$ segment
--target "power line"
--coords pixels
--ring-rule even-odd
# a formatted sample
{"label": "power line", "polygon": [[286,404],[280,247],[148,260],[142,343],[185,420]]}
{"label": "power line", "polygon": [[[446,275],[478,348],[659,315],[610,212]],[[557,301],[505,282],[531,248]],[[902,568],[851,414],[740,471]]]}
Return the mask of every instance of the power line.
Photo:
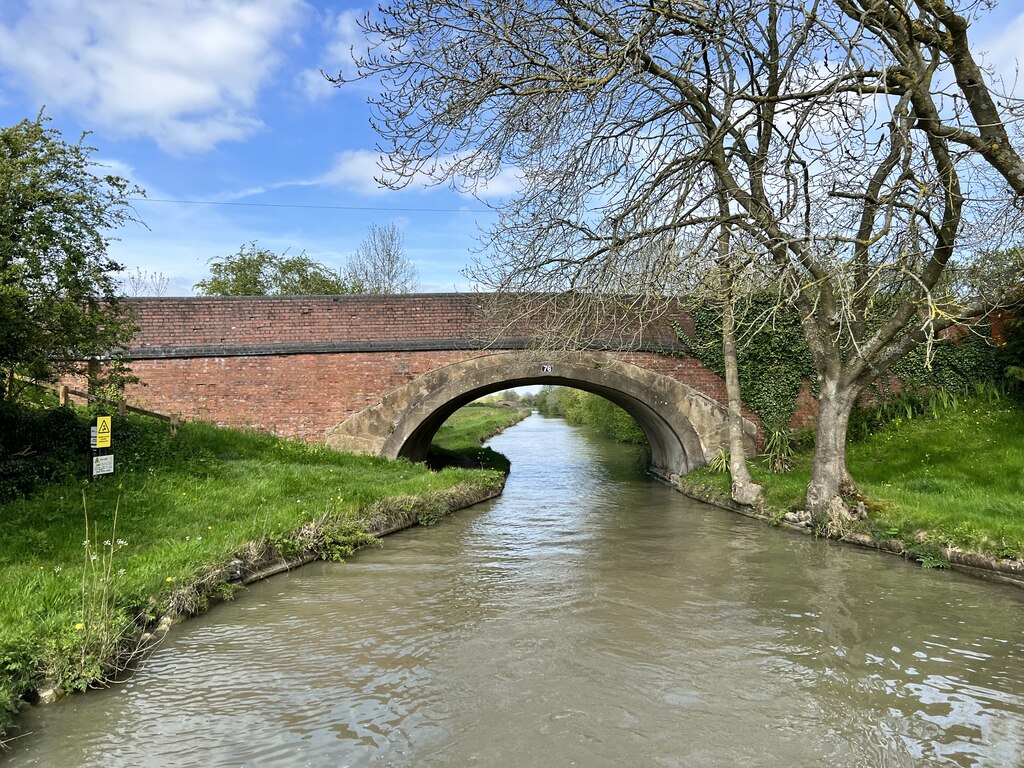
{"label": "power line", "polygon": [[493,209],[445,208],[385,207],[308,204],[268,203],[194,200],[186,200],[140,197],[127,198],[134,202],[170,203],[176,204],[276,208],[307,209],[360,211],[404,212],[439,213],[494,213]]}

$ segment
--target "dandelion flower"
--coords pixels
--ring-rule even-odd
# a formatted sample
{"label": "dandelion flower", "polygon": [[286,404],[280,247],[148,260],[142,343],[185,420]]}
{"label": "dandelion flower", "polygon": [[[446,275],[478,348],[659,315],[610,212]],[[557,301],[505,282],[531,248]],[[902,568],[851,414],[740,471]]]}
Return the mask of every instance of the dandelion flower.
{"label": "dandelion flower", "polygon": [[79,622],[74,625],[74,629],[78,631],[82,631],[85,627],[84,623]]}
{"label": "dandelion flower", "polygon": [[169,583],[173,583],[175,581],[174,577],[168,576],[167,578],[166,576],[165,582]]}

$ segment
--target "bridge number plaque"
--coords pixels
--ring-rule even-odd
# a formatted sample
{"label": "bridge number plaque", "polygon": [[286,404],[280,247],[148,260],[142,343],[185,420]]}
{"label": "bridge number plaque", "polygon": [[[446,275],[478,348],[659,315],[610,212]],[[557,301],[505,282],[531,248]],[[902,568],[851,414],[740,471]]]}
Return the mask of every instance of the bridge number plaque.
{"label": "bridge number plaque", "polygon": [[553,371],[553,365],[547,364],[543,364],[545,365],[541,365],[541,372],[544,373],[552,373]]}

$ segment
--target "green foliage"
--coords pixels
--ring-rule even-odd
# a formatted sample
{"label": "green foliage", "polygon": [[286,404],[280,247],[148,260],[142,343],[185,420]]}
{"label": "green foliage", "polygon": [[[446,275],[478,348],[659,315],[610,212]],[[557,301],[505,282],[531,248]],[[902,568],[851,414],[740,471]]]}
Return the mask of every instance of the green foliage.
{"label": "green foliage", "polygon": [[1024,392],[1024,304],[1016,306],[1004,319],[1003,334],[1006,343],[998,349],[997,354],[998,363],[1001,367],[1004,378],[1015,386],[1018,392]]}
{"label": "green foliage", "polygon": [[451,466],[474,467],[498,471],[507,474],[511,469],[506,457],[481,443],[525,418],[531,412],[525,408],[499,407],[474,403],[457,411],[445,422],[434,436],[428,457],[428,464],[435,469]]}
{"label": "green foliage", "polygon": [[[738,332],[737,358],[741,391],[744,403],[759,416],[765,429],[771,433],[788,430],[795,407],[796,398],[805,379],[815,382],[816,373],[796,312],[786,307],[773,312],[778,299],[775,293],[762,292],[750,298],[748,302],[735,308]],[[695,356],[710,369],[724,377],[725,371],[720,310],[708,305],[698,305],[690,308],[696,329],[692,336],[685,338]]]}
{"label": "green foliage", "polygon": [[19,393],[15,373],[37,380],[51,379],[61,374],[84,371],[84,361],[125,345],[134,330],[118,299],[119,284],[114,277],[123,267],[106,256],[112,230],[136,221],[128,197],[142,192],[115,175],[99,175],[92,156],[96,149],[83,144],[84,136],[75,144],[65,142],[58,130],[47,127],[48,118],[41,115],[0,130],[0,400],[15,398]]}
{"label": "green foliage", "polygon": [[[270,539],[296,551],[311,551],[326,559],[342,559],[367,542],[374,506],[393,497],[414,500],[428,496],[427,514],[437,515],[438,494],[459,492],[468,498],[493,489],[496,475],[450,468],[438,474],[419,464],[338,453],[320,445],[284,440],[266,434],[223,429],[200,423],[186,423],[173,440],[165,422],[131,414],[113,421],[116,474],[92,482],[76,475],[0,504],[0,703],[0,731],[10,724],[18,700],[46,678],[75,690],[107,678],[137,647],[138,622],[151,620],[169,605],[201,609],[208,595],[226,591],[216,583],[202,583],[206,592],[193,587],[202,575],[213,573],[236,556],[270,551]],[[79,431],[86,447],[92,412],[57,411],[57,417]],[[83,522],[83,493],[88,504],[89,534]]]}
{"label": "green foliage", "polygon": [[[1024,559],[1024,413],[1019,402],[989,385],[974,393],[944,399],[936,395],[931,410],[910,417],[896,415],[865,438],[848,446],[847,463],[869,510],[869,518],[859,525],[877,539],[899,539],[914,558],[933,567],[942,565],[932,560],[945,545],[999,557]],[[810,446],[799,446],[791,459],[791,472],[775,475],[756,462],[750,468],[756,482],[763,486],[768,512],[802,510],[811,464]],[[685,476],[686,486],[696,491],[727,499],[729,492],[729,478],[702,468]]]}
{"label": "green foliage", "polygon": [[45,484],[87,480],[90,476],[90,428],[99,414],[111,416],[118,473],[140,471],[164,462],[171,453],[172,438],[168,426],[163,422],[135,414],[117,415],[114,404],[95,402],[84,408],[56,408],[53,396],[45,396],[32,403],[28,393],[35,390],[27,390],[24,398],[30,402],[0,403],[0,503],[28,494]]}
{"label": "green foliage", "polygon": [[730,471],[730,456],[727,448],[722,445],[707,465],[708,471],[717,474],[728,474]]}
{"label": "green foliage", "polygon": [[546,415],[563,417],[571,424],[588,426],[605,436],[622,443],[638,445],[647,445],[646,437],[636,421],[625,411],[610,401],[595,394],[572,388],[546,386],[537,394],[535,401],[540,412]]}
{"label": "green foliage", "polygon": [[[788,432],[798,394],[804,380],[816,382],[816,373],[795,309],[784,307],[771,312],[777,301],[776,294],[766,292],[753,297],[746,305],[737,308],[738,327],[748,331],[741,334],[737,352],[741,390],[744,403],[759,416],[767,435],[778,443]],[[873,404],[854,410],[849,435],[861,438],[908,407],[919,413],[934,392],[973,393],[978,382],[993,382],[1005,374],[1009,351],[991,345],[989,326],[980,324],[969,333],[936,342],[930,349],[920,345],[894,364],[891,371],[900,381],[894,387],[890,377],[884,375],[872,385],[871,391],[878,402],[894,404],[879,411]],[[717,373],[724,376],[720,315],[714,307],[697,306],[690,309],[695,325],[694,333],[685,339],[696,357]],[[761,326],[762,319],[771,316],[771,321]]]}
{"label": "green foliage", "polygon": [[913,559],[926,569],[944,569],[949,568],[950,562],[942,553],[940,549],[936,546],[927,542],[915,542],[906,547],[907,556]]}
{"label": "green foliage", "polygon": [[140,632],[138,624],[117,601],[116,582],[122,574],[115,567],[123,540],[117,537],[118,510],[115,506],[109,529],[101,530],[97,524],[91,525],[83,493],[83,532],[80,600],[74,623],[62,626],[48,648],[49,668],[56,679],[60,680],[65,691],[69,692],[108,682],[116,674],[124,670],[134,655],[135,642]]}
{"label": "green foliage", "polygon": [[336,562],[340,562],[354,554],[357,550],[366,546],[381,546],[381,541],[367,532],[364,524],[345,520],[325,521],[321,531],[320,555],[322,559]]}
{"label": "green foliage", "polygon": [[762,457],[769,470],[775,474],[789,471],[794,451],[793,433],[788,429],[770,429],[767,433],[764,450]]}
{"label": "green foliage", "polygon": [[930,389],[912,388],[901,392],[886,394],[883,399],[852,409],[848,426],[848,435],[851,440],[862,442],[891,423],[898,426],[919,417],[939,419],[957,411],[976,401],[984,401],[996,405],[1010,397],[1010,385],[1002,379],[988,380],[982,379],[973,383],[959,382],[960,389]]}
{"label": "green foliage", "polygon": [[265,248],[261,248],[253,241],[240,247],[238,252],[222,259],[210,260],[211,277],[194,285],[201,295],[214,296],[313,295],[327,295],[363,292],[359,285],[346,279],[341,273],[311,259],[304,254],[292,257],[277,254]]}
{"label": "green foliage", "polygon": [[[892,366],[891,370],[899,379],[903,389],[910,390],[964,392],[970,391],[977,381],[996,381],[1002,374],[998,351],[991,341],[991,327],[985,323],[974,328],[969,333],[936,343],[930,351],[932,359],[928,360],[929,350],[923,346],[917,347]],[[874,386],[876,392],[886,396],[886,380],[881,378]]]}
{"label": "green foliage", "polygon": [[0,502],[26,494],[42,484],[84,475],[89,454],[89,426],[81,416],[71,409],[47,408],[18,403],[0,403]]}
{"label": "green foliage", "polygon": [[19,700],[38,684],[38,671],[40,664],[38,649],[33,649],[30,643],[23,640],[3,644],[0,648],[0,735],[12,723],[19,708]]}

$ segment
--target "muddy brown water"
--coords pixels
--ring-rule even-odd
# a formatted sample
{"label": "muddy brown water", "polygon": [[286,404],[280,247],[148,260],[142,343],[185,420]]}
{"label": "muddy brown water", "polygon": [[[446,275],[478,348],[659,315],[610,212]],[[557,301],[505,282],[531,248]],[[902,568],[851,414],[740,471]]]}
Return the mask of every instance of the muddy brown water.
{"label": "muddy brown water", "polygon": [[1024,766],[1024,592],[779,530],[687,499],[639,473],[633,452],[537,414],[492,441],[513,463],[505,495],[428,527],[388,537],[382,550],[363,551],[346,564],[315,564],[256,585],[238,599],[176,628],[129,682],[28,712],[4,765],[71,766]]}

